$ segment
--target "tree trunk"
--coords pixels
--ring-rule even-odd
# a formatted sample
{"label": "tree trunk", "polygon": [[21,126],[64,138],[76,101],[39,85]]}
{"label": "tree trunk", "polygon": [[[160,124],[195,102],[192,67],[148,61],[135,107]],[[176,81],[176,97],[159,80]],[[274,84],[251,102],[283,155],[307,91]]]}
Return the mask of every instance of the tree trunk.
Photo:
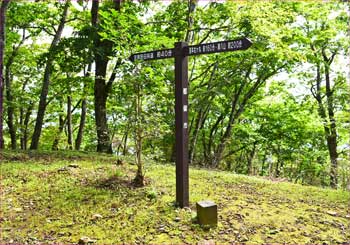
{"label": "tree trunk", "polygon": [[126,156],[127,154],[127,143],[129,131],[129,127],[128,127],[124,135],[123,148],[123,156]]}
{"label": "tree trunk", "polygon": [[[85,93],[83,96],[81,108],[80,122],[78,131],[77,136],[75,142],[75,150],[80,150],[83,137],[84,130],[85,126],[86,117],[87,107],[87,102]],[[89,63],[86,74],[85,75],[86,78],[90,77],[91,73],[91,69],[92,65],[90,64]],[[84,91],[86,91],[87,84],[84,81]]]}
{"label": "tree trunk", "polygon": [[29,136],[28,129],[30,118],[32,111],[34,107],[34,103],[32,102],[30,102],[29,106],[27,109],[26,113],[24,114],[24,111],[21,107],[21,118],[24,116],[24,120],[21,119],[21,130],[22,132],[20,142],[21,140],[21,149],[23,150],[27,150],[28,136]]}
{"label": "tree trunk", "polygon": [[23,134],[24,130],[24,109],[22,106],[20,109],[19,121],[20,133],[20,148],[21,150],[25,150],[25,146],[26,147],[24,143],[24,135],[23,137],[24,133]]}
{"label": "tree trunk", "polygon": [[192,136],[190,143],[189,153],[189,157],[190,163],[194,162],[196,154],[196,148],[197,142],[199,135],[201,127],[202,128],[208,113],[210,105],[208,104],[204,110],[202,109],[199,111],[195,124]]}
{"label": "tree trunk", "polygon": [[67,98],[67,130],[68,146],[69,150],[71,150],[73,149],[73,145],[72,141],[73,137],[72,126],[72,110],[71,112],[72,104],[72,98],[73,97],[69,96]]}
{"label": "tree trunk", "polygon": [[329,123],[330,121],[330,133],[327,137],[327,144],[331,162],[330,177],[330,183],[332,188],[337,188],[338,180],[337,170],[338,166],[337,157],[338,159],[337,144],[337,132],[336,123],[334,115],[334,107],[333,92],[331,88],[330,73],[329,67],[331,62],[332,62],[333,58],[327,58],[324,53],[323,57],[326,62],[325,65],[325,70],[326,92],[327,104]]}
{"label": "tree trunk", "polygon": [[198,0],[188,0],[188,4],[187,23],[187,30],[185,35],[185,39],[184,40],[189,43],[193,41],[193,30],[194,18],[193,18],[196,7],[198,3]]}
{"label": "tree trunk", "polygon": [[[6,88],[7,110],[7,123],[8,125],[11,142],[11,149],[15,150],[17,147],[17,131],[15,121],[15,116],[14,99],[12,93],[12,83],[11,68],[19,49],[30,36],[31,35],[25,36],[26,32],[24,28],[22,38],[18,45],[13,47],[13,49],[7,60],[6,64],[5,65],[5,84]],[[25,87],[27,83],[25,81],[23,87]],[[23,88],[22,91],[24,90]]]}
{"label": "tree trunk", "polygon": [[47,97],[49,89],[51,72],[52,72],[52,66],[53,60],[52,51],[58,44],[62,34],[66,21],[68,13],[68,9],[70,4],[70,0],[67,0],[64,7],[61,19],[53,40],[49,49],[49,54],[48,59],[46,63],[43,82],[41,90],[40,98],[35,126],[31,144],[30,149],[38,149],[39,141],[41,134],[47,103]]}
{"label": "tree trunk", "polygon": [[[51,150],[58,150],[58,147],[61,135],[65,126],[66,125],[68,120],[68,116],[69,114],[72,115],[73,113],[80,104],[81,100],[79,100],[75,106],[70,110],[70,114],[67,110],[67,114],[65,118],[64,119],[62,115],[59,115],[59,127],[56,135],[51,148],[53,149]],[[61,108],[63,107],[61,101]],[[71,107],[70,105],[69,107]]]}
{"label": "tree trunk", "polygon": [[58,149],[58,148],[60,137],[63,131],[65,123],[65,120],[64,120],[62,115],[60,113],[59,118],[59,127],[56,135],[53,142],[51,149],[57,151]]}
{"label": "tree trunk", "polygon": [[265,163],[267,159],[267,154],[265,150],[264,154],[261,166],[260,176],[264,176]]}
{"label": "tree trunk", "polygon": [[[109,60],[109,56],[112,54],[113,42],[106,40],[100,40],[102,39],[98,33],[99,27],[98,13],[99,11],[99,1],[93,1],[91,11],[91,23],[94,28],[95,32],[94,45],[95,73],[94,94],[95,120],[97,135],[98,144],[97,145],[97,152],[113,153],[108,127],[107,121],[106,104],[110,88],[114,79],[110,78],[106,84],[106,78],[107,68]],[[121,0],[115,0],[115,10],[120,11]]]}
{"label": "tree trunk", "polygon": [[252,175],[253,173],[253,160],[255,155],[256,149],[256,145],[254,142],[253,147],[253,148],[248,156],[248,175]]}
{"label": "tree trunk", "polygon": [[17,144],[16,139],[17,138],[16,133],[16,129],[14,121],[14,109],[13,102],[14,104],[12,93],[12,85],[10,72],[10,68],[12,61],[6,65],[5,80],[6,91],[7,107],[7,123],[10,135],[11,141],[11,149],[15,150],[17,148]]}
{"label": "tree trunk", "polygon": [[4,149],[3,127],[3,91],[4,85],[3,66],[5,43],[5,30],[6,16],[6,12],[8,5],[10,2],[10,0],[4,0],[1,2],[0,13],[0,149]]}
{"label": "tree trunk", "polygon": [[77,136],[75,142],[75,150],[79,151],[80,150],[83,137],[84,130],[85,126],[86,117],[87,105],[86,106],[87,102],[85,98],[82,100],[81,113],[80,118],[80,122],[78,131]]}
{"label": "tree trunk", "polygon": [[141,88],[140,83],[136,85],[137,92],[136,103],[135,102],[136,116],[136,128],[135,137],[136,159],[137,171],[136,175],[134,179],[134,184],[137,186],[144,186],[144,166],[142,160],[142,140],[143,136],[142,127],[141,117],[142,111],[142,101]]}
{"label": "tree trunk", "polygon": [[[326,105],[323,104],[322,97],[322,91],[321,84],[322,80],[321,75],[321,65],[317,63],[316,70],[316,89],[315,94],[312,89],[312,91],[315,98],[318,104],[318,115],[322,118],[324,127],[325,137],[329,154],[331,164],[330,165],[330,184],[332,188],[337,188],[337,159],[338,155],[337,150],[337,135],[336,122],[334,116],[334,109],[333,92],[331,88],[330,73],[330,65],[334,59],[335,53],[329,58],[325,55],[324,51],[322,52],[324,63],[325,72],[326,92],[326,97],[327,101]],[[314,48],[311,46],[312,50]]]}

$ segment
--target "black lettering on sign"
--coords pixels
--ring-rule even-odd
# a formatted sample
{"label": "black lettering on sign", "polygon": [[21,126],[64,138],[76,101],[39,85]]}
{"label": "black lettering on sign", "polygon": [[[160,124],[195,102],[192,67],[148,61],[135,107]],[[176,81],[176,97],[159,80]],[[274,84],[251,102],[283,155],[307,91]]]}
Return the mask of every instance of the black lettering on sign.
{"label": "black lettering on sign", "polygon": [[189,47],[189,54],[198,54],[202,52],[202,50],[200,46],[198,47]]}
{"label": "black lettering on sign", "polygon": [[[226,41],[215,42],[203,44],[188,46],[184,47],[183,54],[184,56],[188,56],[206,54],[222,52],[241,50],[245,50],[249,48],[252,44],[250,40],[246,38],[239,39]],[[130,58],[131,61],[142,60],[152,60],[159,59],[172,58],[175,56],[174,49],[165,49],[163,50],[157,50],[148,52],[138,53],[131,55]]]}
{"label": "black lettering on sign", "polygon": [[238,40],[236,41],[232,41],[228,42],[228,49],[230,50],[234,50],[241,49],[243,46],[242,40]]}
{"label": "black lettering on sign", "polygon": [[137,60],[152,60],[161,59],[170,58],[174,57],[174,50],[172,49],[166,49],[164,50],[158,50],[147,52],[142,53],[138,53],[131,55],[129,59],[133,62]]}
{"label": "black lettering on sign", "polygon": [[212,53],[223,52],[240,50],[244,50],[249,48],[252,44],[250,40],[246,38],[242,38],[242,39],[233,40],[216,42],[189,46],[185,48],[185,55],[191,56],[192,55],[208,54]]}

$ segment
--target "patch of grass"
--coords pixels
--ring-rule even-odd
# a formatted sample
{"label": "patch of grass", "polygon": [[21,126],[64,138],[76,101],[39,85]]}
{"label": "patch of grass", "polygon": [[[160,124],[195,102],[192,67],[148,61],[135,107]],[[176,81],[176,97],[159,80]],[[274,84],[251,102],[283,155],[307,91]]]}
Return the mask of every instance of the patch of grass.
{"label": "patch of grass", "polygon": [[[349,216],[350,194],[343,191],[304,186],[288,183],[276,183],[263,179],[218,171],[195,169],[190,169],[190,208],[182,209],[175,208],[173,204],[175,197],[175,168],[171,165],[150,164],[147,168],[148,185],[143,188],[136,188],[131,184],[136,170],[136,165],[115,165],[115,157],[84,153],[51,153],[2,152],[1,165],[1,232],[0,243],[77,243],[81,237],[87,237],[99,244],[135,243],[197,243],[211,240],[221,244],[236,243],[341,243],[350,241],[350,222]],[[204,229],[194,222],[195,202],[207,199],[212,200],[218,203],[219,223],[216,228]]]}

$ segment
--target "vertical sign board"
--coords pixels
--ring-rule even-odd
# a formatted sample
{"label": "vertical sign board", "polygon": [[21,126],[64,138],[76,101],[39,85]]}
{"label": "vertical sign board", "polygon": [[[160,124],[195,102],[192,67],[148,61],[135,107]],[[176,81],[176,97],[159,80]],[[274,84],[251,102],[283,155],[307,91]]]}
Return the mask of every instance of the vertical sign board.
{"label": "vertical sign board", "polygon": [[189,183],[188,150],[188,78],[188,56],[242,50],[248,49],[253,43],[247,38],[233,40],[209,43],[189,46],[186,42],[179,42],[175,43],[175,48],[171,49],[158,50],[134,54],[130,56],[130,60],[133,62],[138,60],[143,61],[170,58],[175,58],[175,113],[176,159],[176,201],[180,207],[189,207]]}

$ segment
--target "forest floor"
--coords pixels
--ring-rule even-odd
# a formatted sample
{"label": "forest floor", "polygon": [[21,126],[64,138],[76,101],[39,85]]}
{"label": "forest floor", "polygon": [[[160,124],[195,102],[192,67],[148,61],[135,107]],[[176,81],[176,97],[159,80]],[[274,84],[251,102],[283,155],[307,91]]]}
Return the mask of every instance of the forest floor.
{"label": "forest floor", "polygon": [[[63,152],[57,153],[17,153],[4,151],[0,153],[1,187],[0,243],[34,244],[39,243],[74,243],[123,244],[185,244],[272,243],[312,244],[325,243],[331,244],[340,243],[350,243],[350,192],[319,188],[283,182],[274,182],[256,177],[250,177],[219,171],[190,168],[190,208],[181,209],[174,207],[175,191],[175,170],[174,165],[146,164],[147,186],[136,189],[131,183],[136,171],[136,166],[130,164],[116,165],[116,158],[88,154]],[[210,229],[199,226],[195,221],[195,203],[201,200],[212,200],[218,204],[219,226]]]}

